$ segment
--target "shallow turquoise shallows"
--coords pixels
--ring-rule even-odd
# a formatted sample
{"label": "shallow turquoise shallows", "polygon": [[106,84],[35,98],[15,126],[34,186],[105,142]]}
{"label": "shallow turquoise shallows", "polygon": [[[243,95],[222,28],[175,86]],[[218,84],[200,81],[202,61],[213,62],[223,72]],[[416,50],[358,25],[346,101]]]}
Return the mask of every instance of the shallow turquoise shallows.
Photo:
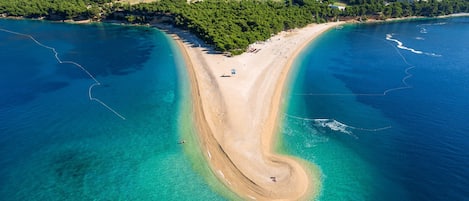
{"label": "shallow turquoise shallows", "polygon": [[296,61],[294,74],[291,80],[292,86],[285,100],[286,107],[281,132],[282,142],[279,149],[285,153],[295,155],[317,164],[322,174],[322,187],[318,200],[326,201],[335,200],[372,201],[419,200],[469,200],[469,52],[469,17],[461,18],[433,19],[377,24],[356,24],[330,30],[309,46]]}
{"label": "shallow turquoise shallows", "polygon": [[[1,19],[0,24],[0,200],[231,200],[237,198],[217,182],[198,150],[192,124],[188,80],[184,68],[184,63],[178,49],[168,36],[153,28],[102,24],[78,25],[38,21]],[[377,24],[357,24],[331,30],[319,37],[296,60],[288,88],[280,133],[279,151],[302,158],[317,165],[321,175],[321,190],[317,199],[322,201],[365,200],[467,200],[469,196],[469,117],[469,39],[469,17],[434,19]]]}
{"label": "shallow turquoise shallows", "polygon": [[193,169],[195,165],[184,152],[180,141],[181,105],[186,104],[189,92],[182,59],[174,44],[168,36],[153,28],[109,25],[102,24],[78,25],[22,20],[0,20],[0,85],[0,200],[192,200],[225,200],[210,188],[200,172]]}

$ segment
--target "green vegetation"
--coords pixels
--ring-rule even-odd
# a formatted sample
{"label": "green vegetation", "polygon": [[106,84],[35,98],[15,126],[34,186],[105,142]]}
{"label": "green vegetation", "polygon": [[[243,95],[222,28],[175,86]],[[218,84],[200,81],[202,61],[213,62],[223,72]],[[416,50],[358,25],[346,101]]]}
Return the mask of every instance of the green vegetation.
{"label": "green vegetation", "polygon": [[347,2],[350,6],[340,15],[345,16],[377,16],[378,19],[382,19],[399,17],[418,16],[422,16],[431,17],[456,13],[465,13],[469,12],[469,1],[465,0],[445,0],[413,1],[415,2],[400,1],[390,2],[382,0],[350,0]]}
{"label": "green vegetation", "polygon": [[163,16],[171,16],[171,23],[181,28],[189,30],[207,43],[212,44],[220,51],[230,51],[235,54],[244,51],[248,45],[257,41],[262,41],[268,39],[271,35],[281,31],[303,26],[315,22],[324,22],[328,18],[332,17],[330,8],[325,4],[316,3],[300,5],[281,2],[265,1],[249,1],[245,0],[239,1],[208,0],[196,3],[187,4],[185,0],[174,1],[168,0],[161,0],[160,2],[148,4],[140,4],[132,6],[123,6],[115,10],[122,10],[120,15],[116,14],[115,17],[121,20],[125,19],[131,22],[145,23]]}
{"label": "green vegetation", "polygon": [[[220,51],[229,51],[234,54],[242,53],[248,45],[257,41],[264,41],[272,35],[281,31],[304,26],[314,22],[319,23],[338,20],[375,18],[382,19],[396,17],[419,16],[434,16],[465,12],[469,12],[469,1],[465,0],[417,1],[413,2],[374,0],[347,0],[337,3],[332,0],[317,1],[313,0],[284,0],[280,1],[268,0],[206,0],[188,4],[186,0],[161,0],[156,2],[131,5],[127,4],[117,3],[113,0],[31,0],[27,1],[11,0],[1,0],[0,5],[0,13],[4,16],[20,16],[32,18],[43,17],[50,20],[81,19],[94,19],[99,20],[104,19],[125,21],[131,23],[148,23],[154,21],[169,23],[191,32]],[[328,5],[347,5],[345,10],[334,8]]]}
{"label": "green vegetation", "polygon": [[100,6],[112,0],[26,0],[0,0],[0,14],[3,14],[7,16],[18,16],[30,18],[37,18],[44,17],[47,19],[55,20],[76,19],[88,19],[99,16],[100,10]]}

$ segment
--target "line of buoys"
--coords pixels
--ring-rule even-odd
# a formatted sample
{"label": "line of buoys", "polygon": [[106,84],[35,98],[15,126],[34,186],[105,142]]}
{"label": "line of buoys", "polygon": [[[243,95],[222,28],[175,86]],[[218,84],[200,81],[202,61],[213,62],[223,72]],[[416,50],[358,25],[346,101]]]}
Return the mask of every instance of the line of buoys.
{"label": "line of buoys", "polygon": [[59,55],[55,48],[45,45],[44,44],[40,42],[31,35],[17,32],[1,28],[0,27],[0,31],[25,37],[30,39],[38,45],[44,48],[51,50],[54,54],[54,56],[58,63],[63,64],[71,64],[82,70],[84,72],[96,83],[91,84],[88,90],[89,99],[92,101],[96,101],[97,102],[106,108],[120,118],[124,120],[126,120],[126,118],[122,115],[109,106],[99,99],[92,96],[92,91],[93,87],[101,85],[101,83],[85,68],[81,65],[73,61],[62,61],[58,55]]}
{"label": "line of buoys", "polygon": [[358,136],[354,135],[353,134],[351,130],[357,130],[371,132],[376,132],[389,129],[393,127],[391,126],[387,126],[376,128],[364,128],[351,126],[341,122],[334,119],[326,118],[306,118],[288,114],[284,112],[284,116],[290,118],[314,123],[314,126],[325,127],[323,128],[328,128],[334,131],[338,131],[347,134],[356,138],[358,138]]}
{"label": "line of buoys", "polygon": [[[412,65],[411,65],[397,48],[397,47],[392,45],[388,43],[390,45],[394,48],[403,61],[408,67],[404,70],[405,75],[401,80],[401,84],[402,82],[403,86],[392,88],[390,88],[385,90],[381,93],[294,93],[294,95],[305,96],[385,96],[390,92],[413,88],[412,87],[412,86],[407,83],[407,80],[414,76],[409,71],[416,67]],[[396,42],[397,40],[393,39],[390,38],[392,34],[386,34],[386,40],[388,40]],[[401,44],[402,47],[402,43],[398,41],[398,48]]]}

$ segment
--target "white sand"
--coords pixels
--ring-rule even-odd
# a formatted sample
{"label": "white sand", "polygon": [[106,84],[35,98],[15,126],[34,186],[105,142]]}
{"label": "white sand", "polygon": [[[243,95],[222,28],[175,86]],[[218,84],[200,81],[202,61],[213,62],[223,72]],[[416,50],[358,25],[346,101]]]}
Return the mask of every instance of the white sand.
{"label": "white sand", "polygon": [[[182,49],[187,63],[191,86],[193,101],[194,118],[200,140],[200,144],[213,171],[225,185],[245,199],[255,200],[298,200],[310,198],[317,190],[318,178],[313,178],[309,171],[300,160],[278,155],[272,152],[273,141],[276,131],[283,90],[293,59],[307,44],[321,33],[340,24],[338,23],[329,23],[308,26],[308,27],[278,34],[266,42],[252,45],[252,48],[261,49],[256,53],[246,53],[233,57],[227,57],[220,54],[210,54],[211,50],[207,48],[193,36],[185,32],[169,29]],[[231,69],[236,69],[236,75],[229,77],[222,77],[222,75],[231,75]]]}

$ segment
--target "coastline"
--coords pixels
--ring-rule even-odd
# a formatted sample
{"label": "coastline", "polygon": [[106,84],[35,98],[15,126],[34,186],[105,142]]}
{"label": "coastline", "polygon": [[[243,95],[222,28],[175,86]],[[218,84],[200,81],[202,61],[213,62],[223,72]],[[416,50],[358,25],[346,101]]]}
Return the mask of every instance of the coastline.
{"label": "coastline", "polygon": [[[222,55],[218,55],[214,54],[204,46],[197,49],[197,43],[193,43],[189,40],[175,38],[179,48],[183,52],[187,67],[188,73],[190,77],[192,95],[194,102],[194,115],[197,115],[196,120],[197,132],[204,131],[208,133],[205,137],[209,138],[213,138],[210,142],[201,147],[208,162],[214,155],[211,150],[225,152],[224,148],[218,149],[205,147],[208,146],[220,146],[219,140],[223,137],[212,132],[213,127],[217,127],[218,123],[201,123],[203,121],[207,121],[206,115],[216,115],[213,111],[206,113],[208,107],[201,96],[206,88],[196,87],[204,84],[197,80],[205,80],[206,76],[203,72],[196,72],[197,68],[193,66],[190,53],[192,51],[197,52],[194,57],[204,58],[203,54],[214,55],[222,58],[227,58]],[[285,84],[285,80],[288,80],[288,76],[292,63],[301,50],[309,44],[319,33],[310,39],[306,40],[300,45],[296,45],[296,50],[289,54],[285,52],[287,62],[283,65],[283,69],[279,74],[277,82],[272,82],[274,90],[269,108],[273,108],[268,113],[268,119],[265,124],[273,124],[264,128],[265,130],[261,132],[262,136],[261,144],[263,153],[266,158],[272,162],[278,162],[294,164],[292,168],[298,168],[303,169],[305,164],[302,164],[301,160],[288,157],[282,157],[272,153],[272,147],[274,143],[276,131],[276,126],[278,122],[281,102],[281,97],[284,92]],[[235,192],[239,193],[250,192],[259,192],[260,196],[256,196],[251,194],[241,194],[244,198],[249,199],[270,200],[275,198],[266,196],[268,193],[255,185],[247,187],[247,190],[241,187],[236,187]],[[212,170],[214,174],[218,176],[220,181],[224,182],[229,189],[236,183],[229,179],[224,168]],[[246,185],[242,182],[252,182],[242,171],[238,169],[236,165],[226,168],[227,171],[235,171],[231,177],[245,177],[238,185]],[[218,82],[217,79],[221,79],[218,74],[219,70],[209,64],[205,61],[208,66],[198,68],[209,69],[213,76],[209,76],[212,80],[211,84]],[[321,184],[308,184],[308,188],[302,197],[298,197],[298,199],[305,199],[316,193],[313,186]],[[419,19],[427,19],[425,18],[404,18],[400,19],[390,19],[383,21],[368,21],[363,23],[377,23],[381,22],[385,23],[397,21]],[[215,105],[219,104],[220,108],[227,107],[222,98],[227,98],[220,94]],[[230,153],[220,153],[223,158],[224,162],[233,163],[230,159]],[[445,16],[443,17],[454,17],[469,16],[469,14]],[[290,200],[290,197],[282,197],[278,199]],[[305,172],[310,179],[312,177],[310,173]],[[283,32],[280,34],[287,33],[295,33],[295,31],[290,32]],[[224,123],[230,121],[221,118]],[[198,62],[204,64],[204,60]],[[266,49],[262,48],[261,52]],[[203,145],[204,141],[199,144]],[[199,123],[204,124],[199,126]],[[254,55],[251,53],[244,53],[249,54]]]}
{"label": "coastline", "polygon": [[[319,35],[323,32],[333,27],[333,26],[313,36],[309,39],[306,39],[296,47],[295,51],[289,54],[285,53],[287,61],[283,66],[278,78],[277,82],[273,82],[275,87],[270,104],[270,107],[264,106],[272,109],[267,113],[269,113],[265,124],[273,126],[264,127],[266,128],[262,132],[262,137],[261,144],[264,149],[262,149],[264,155],[269,161],[278,162],[278,161],[286,163],[294,164],[292,168],[295,169],[297,164],[300,169],[304,167],[300,159],[294,159],[290,157],[283,157],[275,155],[272,151],[272,147],[276,132],[276,126],[278,122],[281,102],[281,97],[284,92],[285,84],[286,80],[288,80],[288,76],[292,63],[296,57],[301,51],[306,46]],[[195,86],[203,85],[203,83],[199,83],[198,79],[204,80],[204,75],[198,75],[202,72],[196,72],[197,68],[192,65],[190,51],[199,52],[204,58],[203,54],[213,55],[213,53],[207,53],[206,51],[210,52],[211,51],[204,48],[198,48],[194,46],[195,44],[190,42],[190,40],[178,39],[176,37],[176,41],[181,51],[183,52],[189,73],[191,84],[191,93],[197,95],[193,95],[194,105],[195,114],[197,115],[196,121],[206,121],[206,117],[204,111],[204,101],[200,94],[204,93],[202,88]],[[211,127],[217,123],[210,125],[209,123],[205,122],[206,125],[197,125],[197,131],[203,130],[210,133],[205,137],[211,137],[215,138],[215,141],[209,141],[214,144],[207,144],[207,146],[221,146],[217,141],[220,137],[211,131]],[[254,190],[248,188],[248,192],[260,192],[261,196],[257,197],[252,195],[245,197],[250,199],[254,198],[263,200],[264,199],[270,199],[270,197],[261,197],[266,195],[262,189],[259,191],[255,187]],[[225,185],[230,188],[235,182],[226,179],[225,175],[226,173],[224,169],[223,170],[219,169],[223,173],[221,174],[217,171],[214,170],[214,174],[225,178]],[[213,155],[208,147],[205,149],[202,145],[203,153],[207,153],[206,158],[209,162]],[[214,83],[218,82],[219,74],[212,74],[210,77]],[[297,198],[299,199],[308,198],[306,197],[315,193],[307,190],[303,196]],[[208,73],[214,73],[219,71],[218,69],[208,64],[207,68],[212,71]],[[387,20],[381,22],[388,22],[412,19],[422,19],[420,18],[402,18],[404,19]],[[235,175],[242,174],[241,176],[245,176],[242,171],[233,170]],[[298,30],[290,32],[284,32],[288,35],[282,37],[295,37],[287,34],[289,33],[293,34]],[[267,50],[261,45],[257,45],[261,48],[261,52]],[[263,85],[265,80],[261,80],[256,82],[257,83]],[[221,157],[227,157],[228,161],[230,159],[228,153],[223,153],[226,155]],[[227,57],[220,55],[215,55],[223,59]],[[469,14],[454,16],[456,17],[465,16],[469,16]],[[280,198],[290,200],[289,196]],[[307,171],[308,178],[312,177]],[[308,184],[309,186],[314,185],[320,185],[318,184]],[[223,148],[217,151],[220,151],[224,152]],[[199,61],[199,63],[204,63],[204,61]],[[226,107],[221,101],[222,106]],[[233,168],[237,169],[236,164]],[[373,22],[364,22],[368,24]],[[248,55],[253,53],[244,53]],[[206,114],[210,116],[214,114]],[[452,16],[444,16],[447,17],[454,17]],[[207,69],[202,66],[201,68]],[[239,189],[243,190],[240,186]],[[230,77],[225,79],[231,79]],[[269,79],[268,77],[263,79]],[[224,97],[222,93],[221,97]],[[309,188],[310,191],[313,188]],[[242,180],[243,182],[247,180]]]}
{"label": "coastline", "polygon": [[[229,188],[245,199],[256,200],[305,200],[318,193],[319,179],[318,173],[311,173],[311,168],[305,169],[309,164],[293,157],[283,156],[273,153],[274,137],[277,132],[281,102],[291,65],[298,54],[313,40],[322,33],[345,22],[330,23],[310,25],[304,28],[280,33],[267,41],[252,45],[251,48],[257,50],[234,57],[229,57],[216,53],[187,32],[170,27],[157,26],[172,36],[180,48],[186,63],[191,85],[192,105],[195,124],[201,148],[215,175]],[[229,75],[231,68],[236,68],[236,75]]]}
{"label": "coastline", "polygon": [[[326,193],[333,194],[340,192],[351,195],[352,198],[356,198],[352,196],[361,190],[365,191],[374,192],[370,186],[370,184],[374,187],[373,185],[377,186],[381,186],[379,182],[379,178],[377,177],[373,177],[373,174],[367,174],[372,171],[363,171],[367,175],[371,175],[371,182],[363,182],[359,180],[356,180],[360,182],[359,183],[363,184],[363,189],[351,188],[349,188],[345,190],[341,190],[340,187],[345,185],[336,185],[336,187],[339,187],[339,190],[331,188],[328,188],[329,186],[327,182],[332,183],[335,184],[342,184],[344,183],[334,182],[330,182],[334,180],[332,178],[336,175],[327,174],[330,172],[324,172],[328,177],[328,178],[324,180],[326,183],[326,187],[322,193]],[[186,151],[186,155],[188,151],[189,152],[194,153],[194,150],[196,150],[199,157],[196,159],[199,163],[203,163],[204,165],[208,167],[209,163],[207,163],[205,158],[203,157],[209,157],[204,155],[205,152],[201,152],[200,149],[198,142],[197,144],[198,137],[196,132],[188,133],[184,131],[182,131],[184,135],[182,135],[182,139],[186,140],[186,144],[184,145],[172,145],[175,146],[180,147]],[[192,109],[191,107],[192,103],[190,99],[192,98],[191,94],[189,94],[189,92],[190,88],[185,88],[183,92],[180,89],[180,93],[183,93],[186,99],[184,99],[185,104],[181,104],[181,106],[185,108],[184,112],[181,113],[181,112],[173,117],[180,116],[186,120],[188,120],[184,122],[180,122],[180,126],[176,125],[177,127],[182,126],[188,126],[193,131],[195,127],[192,124],[194,123],[192,117],[193,114],[191,113]],[[182,66],[178,66],[178,70],[187,74],[186,70],[187,71],[185,63],[180,53],[184,51],[182,48],[185,48],[182,46],[183,47],[177,46],[177,45],[176,41],[172,41],[172,38],[168,35],[166,35],[167,41],[168,40],[173,43],[171,44],[172,51],[177,51],[172,55],[178,55],[178,58],[174,57],[175,61],[176,60],[180,63],[182,63]],[[284,88],[289,88],[289,84],[291,84],[287,82],[291,82],[296,80],[294,76],[287,74],[292,74],[292,73],[296,74],[295,69],[298,69],[298,66],[293,65],[295,66],[290,67],[289,73],[286,73],[286,75],[287,83],[283,85],[284,90],[286,89]],[[183,183],[196,183],[190,179],[189,180],[187,176],[187,172],[185,173],[181,173],[181,171],[176,171],[175,174],[169,174],[169,178],[171,178],[171,179],[176,176],[181,178],[182,176]],[[304,62],[303,58],[304,50],[302,54],[301,52],[298,57],[296,56],[290,58],[290,60],[296,60],[297,64],[304,63]],[[348,163],[341,162],[341,160],[335,160],[339,166],[343,166],[344,170],[345,168],[346,170],[347,166],[351,165],[351,167],[356,167],[351,163],[346,164]],[[187,87],[190,87],[189,82],[190,81],[187,76],[185,77],[178,78],[184,81]],[[340,171],[330,167],[329,165],[329,169],[327,169],[327,165],[323,167],[320,168],[326,168],[323,170],[327,170],[331,172],[340,172]],[[186,198],[191,199],[193,199],[199,196],[198,195],[196,191],[195,194],[189,193],[191,195],[189,196],[183,196]],[[334,33],[339,31],[334,30],[332,30],[319,37],[326,35],[328,36],[329,34],[334,35]],[[216,171],[215,174],[210,174],[211,178],[209,179],[212,180],[217,181],[216,177],[217,173]],[[157,175],[160,173],[156,173],[157,177],[156,181],[158,181],[166,183],[166,180],[164,180]],[[343,174],[345,179],[346,178],[350,178],[351,181],[354,181],[356,177],[351,176],[347,176],[347,174]],[[281,118],[283,116],[282,112],[282,108],[281,107],[279,113],[277,114],[277,118]],[[410,20],[411,22],[422,23],[426,23],[425,21],[421,20]],[[276,89],[275,87],[275,92],[276,92],[281,88],[277,87],[280,83],[275,83]],[[397,24],[393,22],[388,23],[391,25],[396,24],[396,26],[400,26],[400,22],[399,24]],[[276,141],[276,139],[275,132],[271,140]],[[302,148],[304,144],[300,143],[299,146],[292,146]],[[188,140],[187,136],[189,135],[193,138],[192,140]],[[316,164],[321,164],[322,160],[318,160]],[[151,188],[153,188],[150,184],[146,186],[149,187],[151,193]],[[322,41],[322,37],[314,41],[315,44],[317,40]],[[355,172],[355,173],[360,171],[352,171],[357,169],[352,169],[351,173]],[[327,197],[321,197],[321,201],[323,199],[327,200]],[[359,157],[343,157],[346,158],[361,158]],[[315,153],[328,153],[326,152],[321,152],[315,151]],[[291,141],[293,142],[306,142],[304,141],[296,141],[296,138],[295,141]],[[307,153],[311,154],[313,152],[309,151],[304,152]],[[376,197],[380,196],[380,194],[376,192]],[[144,27],[145,32],[149,28]],[[192,164],[188,163],[185,165],[189,165],[189,169],[190,169],[190,165]],[[413,168],[409,168],[418,171],[418,167],[417,169]],[[277,134],[277,137],[282,135],[284,134]],[[217,186],[225,187],[222,183],[221,185]],[[398,198],[400,193],[396,193],[396,194]],[[362,168],[357,168],[362,170],[366,170],[365,168],[361,169]],[[303,148],[299,150],[309,150]],[[314,157],[313,161],[316,161],[316,157]],[[142,179],[137,177],[137,181]],[[448,192],[453,192],[450,188]],[[293,151],[300,154],[303,152],[299,152]],[[208,171],[206,172],[211,173],[209,169],[207,169]],[[341,158],[337,158],[331,157],[334,159],[339,159]],[[311,156],[316,155],[313,153],[313,155],[309,155],[307,156]],[[390,166],[390,170],[394,167]],[[156,172],[148,172],[153,174]],[[171,141],[175,144],[176,144],[175,141]],[[349,150],[344,150],[350,153]],[[195,191],[190,190],[189,192],[193,192]],[[291,111],[294,113],[295,109]],[[357,124],[353,126],[360,126]],[[159,48],[155,48],[156,51]],[[276,105],[273,102],[272,105]],[[315,114],[311,113],[309,114],[313,115]],[[305,138],[299,138],[300,140]],[[389,176],[387,174],[383,176]],[[207,175],[201,175],[204,177]],[[385,185],[381,185],[386,187],[388,187]],[[412,192],[412,195],[414,195],[414,192]],[[383,154],[379,154],[378,157],[381,155]],[[347,155],[341,155],[344,156],[349,156]],[[186,124],[186,123],[190,123],[191,124]],[[328,149],[331,150],[335,150],[333,149]],[[171,180],[167,180],[168,181],[173,181]],[[213,182],[216,183],[220,183],[218,182]],[[232,199],[227,199],[230,200],[234,200]],[[427,42],[429,41],[431,40],[427,40]],[[179,43],[183,45],[185,44]],[[230,79],[232,78],[228,78],[226,79]],[[328,102],[330,101],[326,101],[326,103]],[[363,195],[367,195],[369,194],[365,194]],[[360,167],[359,165],[356,166]],[[461,195],[464,195],[464,191],[463,194]],[[311,47],[311,45],[308,46]],[[353,141],[353,139],[350,140]],[[152,165],[152,163],[149,164]],[[388,199],[390,199],[389,196]],[[418,27],[417,30],[418,32]],[[180,48],[182,49],[177,49]],[[320,83],[322,82],[317,82]],[[308,116],[307,114],[306,117]],[[328,144],[330,143],[325,143]],[[290,145],[289,148],[291,147]],[[393,153],[392,151],[391,154]],[[193,156],[188,156],[191,157]],[[451,186],[454,187],[456,186]],[[357,189],[356,191],[354,190]],[[354,191],[349,191],[352,190]],[[395,191],[390,191],[393,192]]]}
{"label": "coastline", "polygon": [[419,16],[413,16],[394,18],[389,18],[384,20],[370,19],[366,21],[362,22],[356,21],[354,20],[348,22],[355,23],[384,23],[399,22],[413,20],[417,20],[436,19],[442,18],[465,17],[469,17],[469,13],[456,13],[454,14],[444,15],[431,17]]}

